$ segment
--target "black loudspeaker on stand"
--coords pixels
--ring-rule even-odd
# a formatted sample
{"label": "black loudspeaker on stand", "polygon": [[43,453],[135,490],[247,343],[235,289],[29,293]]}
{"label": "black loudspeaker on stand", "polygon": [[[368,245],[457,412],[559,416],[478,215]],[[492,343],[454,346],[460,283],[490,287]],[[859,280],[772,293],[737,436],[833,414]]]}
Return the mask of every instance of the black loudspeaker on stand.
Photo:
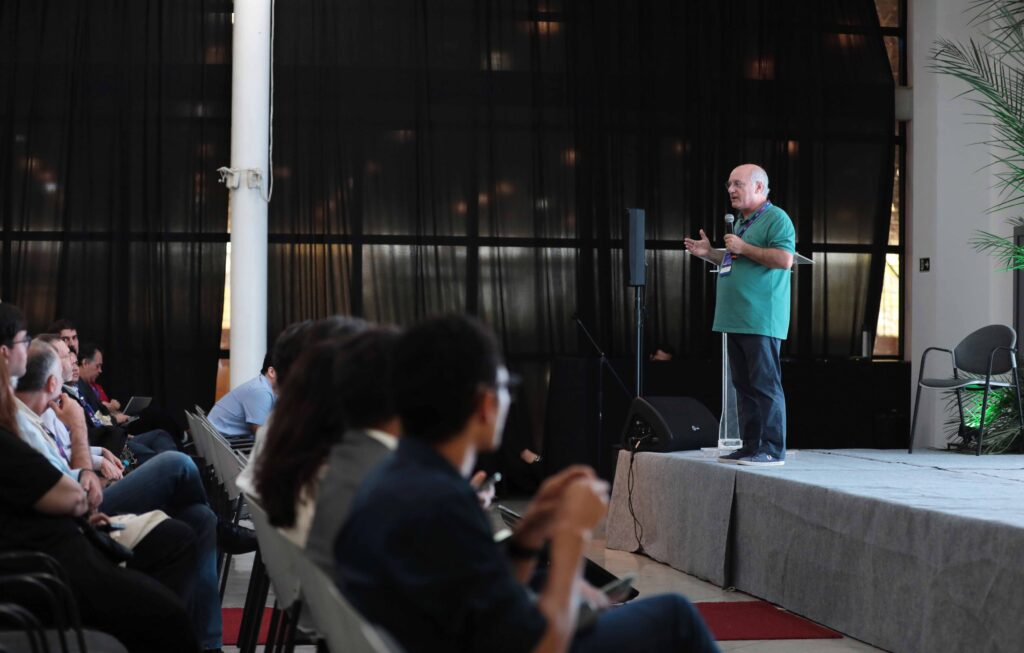
{"label": "black loudspeaker on stand", "polygon": [[622,446],[629,451],[647,451],[664,452],[699,449],[703,447],[716,447],[718,442],[718,421],[705,406],[696,400],[688,397],[639,397],[633,400],[622,434]]}

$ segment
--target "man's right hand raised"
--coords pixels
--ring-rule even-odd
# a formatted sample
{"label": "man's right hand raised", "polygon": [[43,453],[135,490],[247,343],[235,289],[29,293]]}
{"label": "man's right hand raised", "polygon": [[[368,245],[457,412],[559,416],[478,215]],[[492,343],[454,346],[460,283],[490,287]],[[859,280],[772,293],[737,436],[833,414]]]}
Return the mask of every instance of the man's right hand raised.
{"label": "man's right hand raised", "polygon": [[59,420],[71,431],[79,428],[84,431],[86,427],[84,410],[80,404],[69,397],[66,393],[62,393],[59,401],[50,400],[49,406],[54,412]]}
{"label": "man's right hand raised", "polygon": [[558,522],[557,518],[565,497],[566,492],[573,482],[583,479],[596,479],[596,475],[591,468],[581,465],[573,465],[550,477],[542,484],[516,528],[514,537],[517,543],[529,548],[539,548],[550,536],[552,527]]}
{"label": "man's right hand raised", "polygon": [[564,492],[560,513],[559,525],[581,532],[589,532],[599,523],[606,513],[608,504],[609,484],[605,481],[594,478],[580,478],[571,482]]}
{"label": "man's right hand raised", "polygon": [[699,229],[700,239],[696,240],[686,237],[684,239],[684,245],[687,251],[699,257],[707,257],[711,251],[711,244],[703,229]]}

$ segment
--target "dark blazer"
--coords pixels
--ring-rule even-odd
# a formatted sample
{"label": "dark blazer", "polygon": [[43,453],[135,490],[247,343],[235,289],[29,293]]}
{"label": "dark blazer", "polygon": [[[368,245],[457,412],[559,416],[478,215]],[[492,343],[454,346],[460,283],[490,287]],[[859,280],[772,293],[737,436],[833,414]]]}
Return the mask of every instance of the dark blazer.
{"label": "dark blazer", "polygon": [[[88,402],[82,395],[82,383],[81,379],[77,385],[65,384],[65,389],[70,396],[81,405],[86,412],[86,424],[88,433],[89,445],[105,448],[117,455],[121,454],[125,447],[128,435],[126,430],[116,425],[98,425],[89,418],[90,411],[94,414],[97,412],[92,403]],[[97,404],[100,403],[92,389],[87,383],[84,384]]]}
{"label": "dark blazer", "polygon": [[108,410],[102,403],[90,384],[82,379],[78,380],[77,385],[80,397],[83,401],[87,402],[94,411],[104,414],[109,414]]}
{"label": "dark blazer", "polygon": [[363,480],[390,452],[386,446],[361,430],[352,430],[345,433],[340,442],[332,447],[327,459],[328,470],[318,486],[315,513],[306,544],[306,551],[311,560],[333,577],[334,571],[334,543],[348,515],[352,500]]}

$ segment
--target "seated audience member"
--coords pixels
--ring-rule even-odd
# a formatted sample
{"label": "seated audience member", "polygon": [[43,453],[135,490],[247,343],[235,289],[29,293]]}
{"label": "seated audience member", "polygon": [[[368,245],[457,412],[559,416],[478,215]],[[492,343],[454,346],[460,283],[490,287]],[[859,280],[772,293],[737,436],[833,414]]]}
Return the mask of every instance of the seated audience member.
{"label": "seated audience member", "polygon": [[[398,342],[394,356],[393,389],[395,404],[404,429],[397,451],[368,477],[356,495],[335,547],[336,580],[341,590],[367,618],[388,630],[407,651],[592,651],[718,651],[694,607],[680,595],[666,595],[643,599],[601,613],[592,627],[576,634],[581,562],[592,531],[606,511],[607,487],[588,468],[574,467],[546,480],[526,511],[504,552],[493,540],[490,526],[467,479],[478,453],[497,448],[510,403],[508,371],[502,365],[495,338],[477,322],[464,316],[433,319],[407,331]],[[533,572],[543,543],[549,542],[550,568],[538,600],[531,599],[523,584]]]}
{"label": "seated audience member", "polygon": [[273,420],[268,430],[256,469],[256,486],[270,522],[300,547],[305,547],[311,524],[318,522],[321,533],[317,542],[322,553],[329,556],[355,488],[365,473],[395,447],[398,425],[388,390],[391,354],[397,333],[389,329],[371,328],[350,337],[330,339],[308,348],[295,365],[292,378],[283,388],[275,413],[281,418]]}
{"label": "seated audience member", "polygon": [[77,329],[71,320],[64,318],[59,318],[48,327],[47,332],[57,334],[77,357],[79,346],[79,339]]}
{"label": "seated audience member", "polygon": [[[54,557],[65,571],[77,603],[83,625],[112,634],[134,652],[165,652],[196,651],[196,635],[181,599],[194,591],[190,583],[195,565],[195,539],[188,527],[174,520],[165,520],[136,544],[126,569],[118,566],[90,543],[73,519],[90,513],[88,497],[81,485],[52,466],[45,458],[21,439],[16,416],[18,408],[9,384],[0,384],[0,552],[39,551]],[[7,361],[12,358],[11,350],[24,336],[0,340],[0,374],[9,375]],[[89,521],[100,524],[106,516],[94,512]]]}
{"label": "seated audience member", "polygon": [[4,358],[9,372],[8,379],[12,387],[16,379],[24,374],[27,360],[27,354],[31,341],[24,318],[20,310],[12,304],[5,302],[0,302],[0,357]]}
{"label": "seated audience member", "polygon": [[[79,368],[78,395],[88,406],[101,425],[119,426],[125,423],[129,417],[119,411],[120,406],[104,399],[106,395],[97,381],[103,370],[103,352],[97,345],[89,343],[82,346],[79,356]],[[140,465],[151,459],[159,453],[178,450],[174,437],[164,429],[155,429],[146,432],[128,436],[127,445]]]}
{"label": "seated audience member", "polygon": [[[186,524],[194,534],[197,550],[195,593],[189,606],[204,650],[220,649],[222,627],[216,562],[218,536],[224,549],[236,553],[255,550],[251,535],[247,538],[236,532],[238,527],[227,522],[220,524],[209,507],[198,470],[191,458],[179,452],[169,452],[158,455],[149,463],[105,489],[91,470],[87,439],[83,435],[85,423],[84,412],[78,404],[64,398],[61,392],[61,367],[55,349],[46,343],[39,342],[32,345],[24,368],[26,373],[18,379],[16,398],[18,431],[23,440],[47,459],[57,470],[78,481],[87,493],[90,506],[111,515],[161,510]],[[72,452],[60,452],[53,435],[47,430],[42,415],[52,409],[70,433]]]}
{"label": "seated audience member", "polygon": [[[105,448],[97,446],[89,446],[93,470],[106,480],[118,480],[123,477],[124,468],[123,464],[112,452]],[[73,378],[73,363],[74,357],[64,340],[55,334],[43,334],[35,337],[36,342],[47,343],[56,350],[61,363],[65,393],[68,384]],[[71,442],[70,432],[50,408],[41,417],[45,426],[51,434],[55,436],[58,449],[64,452],[71,452]],[[88,434],[89,420],[87,415],[85,420],[86,438],[89,441]],[[70,464],[71,456],[65,456]]]}
{"label": "seated audience member", "polygon": [[127,420],[127,415],[118,415],[119,403],[115,408],[98,380],[103,371],[103,351],[95,344],[89,343],[82,346],[78,354],[80,366],[80,385],[87,386],[83,394],[97,412],[101,410],[106,414],[116,417],[119,424]]}
{"label": "seated audience member", "polygon": [[[278,388],[282,388],[291,374],[290,370],[304,351],[322,341],[346,338],[367,328],[367,323],[360,319],[341,316],[332,316],[317,321],[307,320],[291,324],[279,334],[272,348],[272,366],[275,370]],[[236,480],[236,485],[249,496],[259,501],[260,497],[255,478],[255,469],[260,456],[264,440],[273,416],[273,411],[265,423],[257,430],[254,443],[245,467]]]}
{"label": "seated audience member", "polygon": [[212,425],[226,438],[253,437],[259,427],[265,423],[275,403],[277,394],[276,371],[272,364],[272,352],[267,352],[259,375],[231,390],[220,399],[209,412],[208,418]]}
{"label": "seated audience member", "polygon": [[91,445],[107,449],[124,458],[128,434],[123,428],[110,424],[105,424],[86,401],[80,395],[78,384],[80,377],[79,373],[80,369],[76,354],[72,351],[71,359],[71,380],[65,383],[63,389],[68,396],[82,407],[85,413],[89,441]]}
{"label": "seated audience member", "polygon": [[[14,373],[11,377],[23,384],[23,401],[15,401],[19,406],[17,417],[20,437],[40,453],[55,467],[69,477],[79,479],[92,504],[109,514],[140,513],[158,509],[186,523],[195,534],[199,558],[195,595],[190,607],[204,649],[215,650],[221,646],[221,617],[216,562],[217,542],[225,552],[242,553],[255,550],[255,539],[251,531],[227,522],[218,522],[208,505],[198,470],[191,458],[178,452],[162,453],[148,464],[103,491],[98,479],[88,468],[72,469],[60,455],[42,423],[41,416],[48,408],[59,407],[58,417],[74,432],[84,420],[84,413],[76,403],[67,401],[58,406],[54,400],[60,396],[60,364],[54,348],[42,342],[26,357],[25,346],[29,340],[24,331],[24,320],[17,308],[7,304],[0,304],[0,352]],[[72,437],[72,457],[81,460],[74,444],[81,439]]]}

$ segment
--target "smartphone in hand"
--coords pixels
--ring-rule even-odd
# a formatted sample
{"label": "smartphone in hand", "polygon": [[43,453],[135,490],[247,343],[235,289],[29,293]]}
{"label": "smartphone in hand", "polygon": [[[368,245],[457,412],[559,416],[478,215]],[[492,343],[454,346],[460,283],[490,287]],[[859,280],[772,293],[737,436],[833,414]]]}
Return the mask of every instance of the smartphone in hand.
{"label": "smartphone in hand", "polygon": [[601,590],[607,597],[612,604],[621,603],[629,597],[631,590],[636,579],[636,574],[629,573],[602,586]]}

